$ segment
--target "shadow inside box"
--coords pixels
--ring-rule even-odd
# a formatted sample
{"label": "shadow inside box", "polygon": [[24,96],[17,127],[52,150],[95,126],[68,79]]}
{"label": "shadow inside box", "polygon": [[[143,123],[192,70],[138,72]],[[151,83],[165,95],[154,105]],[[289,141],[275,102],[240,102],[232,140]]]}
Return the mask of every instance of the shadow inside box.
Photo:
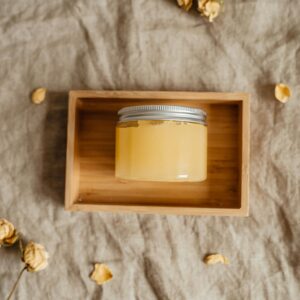
{"label": "shadow inside box", "polygon": [[45,194],[61,205],[63,205],[64,201],[65,177],[66,151],[67,125],[68,99],[68,92],[48,92],[46,101],[47,107],[47,111],[44,125],[43,144],[43,165],[42,170],[43,190]]}

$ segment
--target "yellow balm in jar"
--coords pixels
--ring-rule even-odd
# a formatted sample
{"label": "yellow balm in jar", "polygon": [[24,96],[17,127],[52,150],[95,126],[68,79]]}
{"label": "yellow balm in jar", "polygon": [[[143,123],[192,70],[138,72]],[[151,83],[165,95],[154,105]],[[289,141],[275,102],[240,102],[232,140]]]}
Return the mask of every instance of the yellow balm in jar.
{"label": "yellow balm in jar", "polygon": [[173,182],[197,182],[204,181],[207,176],[207,134],[206,113],[200,109],[182,106],[160,105],[146,105],[142,106],[133,106],[124,108],[119,111],[119,121],[116,128],[116,149],[115,174],[117,178],[131,180],[150,181]]}

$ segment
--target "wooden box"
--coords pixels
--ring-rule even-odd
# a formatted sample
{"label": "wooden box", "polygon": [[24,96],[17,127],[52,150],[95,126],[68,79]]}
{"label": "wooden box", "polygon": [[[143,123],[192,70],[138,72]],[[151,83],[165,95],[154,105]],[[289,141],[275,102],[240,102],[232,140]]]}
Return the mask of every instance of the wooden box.
{"label": "wooden box", "polygon": [[[150,91],[71,91],[69,97],[68,128],[65,209],[73,211],[101,211],[154,213],[192,215],[248,216],[249,126],[249,104],[248,95],[243,93],[170,92]],[[176,183],[121,181],[116,179],[114,175],[115,143],[115,126],[118,119],[117,110],[128,105],[165,104],[183,105],[202,108],[208,113],[208,177],[206,181],[199,183]]]}

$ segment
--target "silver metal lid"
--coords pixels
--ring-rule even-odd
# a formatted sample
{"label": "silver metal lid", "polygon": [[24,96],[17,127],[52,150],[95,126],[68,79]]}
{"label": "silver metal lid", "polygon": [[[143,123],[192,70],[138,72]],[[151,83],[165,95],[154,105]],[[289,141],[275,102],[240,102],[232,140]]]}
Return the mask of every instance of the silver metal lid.
{"label": "silver metal lid", "polygon": [[173,120],[178,121],[193,122],[202,124],[206,125],[206,118],[207,114],[201,109],[183,106],[165,105],[145,105],[141,106],[131,106],[123,108],[118,111],[119,118],[119,122],[124,122],[140,120]]}

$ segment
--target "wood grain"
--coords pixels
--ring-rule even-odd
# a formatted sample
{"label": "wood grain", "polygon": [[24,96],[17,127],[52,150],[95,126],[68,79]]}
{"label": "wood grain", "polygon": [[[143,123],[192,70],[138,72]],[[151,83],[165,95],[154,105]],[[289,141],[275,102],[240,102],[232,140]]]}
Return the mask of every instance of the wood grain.
{"label": "wood grain", "polygon": [[[70,95],[68,129],[66,193],[66,209],[73,210],[94,211],[98,210],[107,211],[130,211],[148,213],[161,213],[207,215],[237,215],[244,216],[248,214],[248,196],[249,124],[249,103],[247,94],[237,93],[204,93],[182,92],[90,91],[71,91]],[[206,181],[199,183],[174,183],[121,181],[114,178],[115,140],[115,126],[118,119],[117,112],[123,106],[153,104],[159,104],[183,105],[202,108],[208,113],[208,177]]]}

